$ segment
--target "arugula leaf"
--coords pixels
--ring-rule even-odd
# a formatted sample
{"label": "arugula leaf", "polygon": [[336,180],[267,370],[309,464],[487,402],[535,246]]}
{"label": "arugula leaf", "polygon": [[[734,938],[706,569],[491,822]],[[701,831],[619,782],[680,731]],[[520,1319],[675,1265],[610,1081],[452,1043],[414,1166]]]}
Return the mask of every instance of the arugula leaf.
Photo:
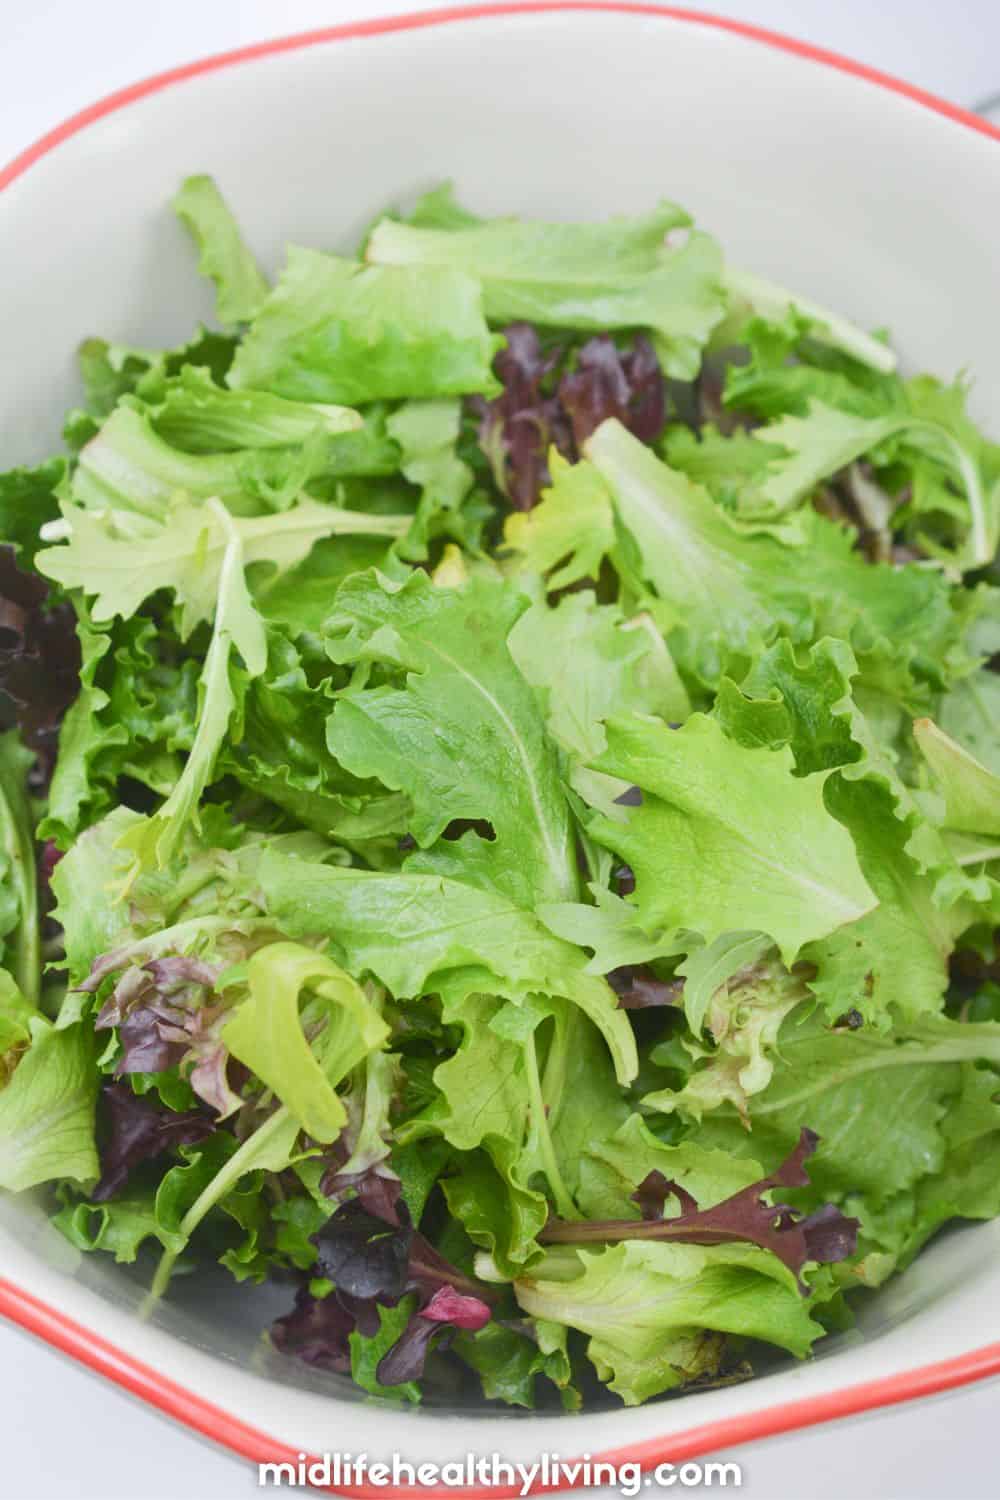
{"label": "arugula leaf", "polygon": [[213,179],[205,175],[188,176],[173,200],[174,210],[190,231],[200,251],[199,270],[216,283],[218,317],[224,324],[250,321],[268,295],[268,285],[251,253],[244,243],[234,219]]}
{"label": "arugula leaf", "polygon": [[386,398],[454,396],[476,392],[493,395],[497,386],[489,365],[501,341],[487,332],[479,283],[466,271],[408,266],[364,265],[290,245],[286,269],[254,319],[227,377],[232,388],[266,390],[293,400],[354,404]]}

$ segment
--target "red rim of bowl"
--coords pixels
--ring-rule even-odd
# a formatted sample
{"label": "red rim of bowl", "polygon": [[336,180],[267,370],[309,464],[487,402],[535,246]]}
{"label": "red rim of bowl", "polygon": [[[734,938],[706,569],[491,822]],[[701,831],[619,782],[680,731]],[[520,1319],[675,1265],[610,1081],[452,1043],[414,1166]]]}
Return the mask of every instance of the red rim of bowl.
{"label": "red rim of bowl", "polygon": [[[1000,128],[934,95],[851,59],[748,23],[667,6],[633,3],[629,0],[540,0],[524,4],[489,4],[436,10],[341,25],[268,40],[178,66],[118,90],[75,114],[25,149],[0,171],[0,190],[9,186],[62,143],[104,117],[179,82],[235,65],[321,44],[491,17],[564,11],[592,11],[664,17],[721,30],[840,71],[897,94],[982,135],[1000,141]],[[748,1441],[941,1392],[1000,1373],[1000,1342],[895,1375],[695,1426],[672,1436],[653,1438],[592,1457],[615,1464],[638,1463],[646,1470],[666,1461],[676,1463]],[[254,1462],[311,1463],[315,1456],[301,1453],[195,1394],[8,1280],[0,1278],[0,1314],[179,1422]],[[505,1500],[520,1493],[516,1488],[417,1489],[430,1500]],[[337,1489],[351,1500],[386,1500],[414,1494],[413,1487],[396,1488],[362,1485]],[[551,1487],[534,1485],[532,1494]]]}

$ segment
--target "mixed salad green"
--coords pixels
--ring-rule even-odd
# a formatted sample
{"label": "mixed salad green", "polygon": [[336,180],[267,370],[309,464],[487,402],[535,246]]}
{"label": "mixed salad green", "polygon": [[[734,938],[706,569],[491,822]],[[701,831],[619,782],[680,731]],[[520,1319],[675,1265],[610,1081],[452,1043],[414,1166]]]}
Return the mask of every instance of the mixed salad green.
{"label": "mixed salad green", "polygon": [[57,1225],[76,1247],[149,1263],[153,1295],[215,1261],[241,1282],[282,1281],[289,1307],[270,1332],[278,1350],[405,1400],[471,1366],[489,1399],[579,1407],[603,1381],[624,1403],[747,1373],[766,1343],[800,1356],[852,1318],[849,1293],[885,1282],[946,1222],[1000,1213],[1000,886],[1000,594],[992,574],[1000,529],[1000,452],[968,418],[964,383],[900,375],[887,340],[727,264],[717,243],[670,202],[641,217],[574,225],[474,218],[444,187],[373,225],[355,259],[297,246],[269,286],[211,179],[186,181],[175,204],[216,287],[219,324],[168,352],[88,340],[79,351],[85,404],[66,418],[64,455],[0,479],[0,677],[7,728],[0,742],[0,1187],[44,1189]]}

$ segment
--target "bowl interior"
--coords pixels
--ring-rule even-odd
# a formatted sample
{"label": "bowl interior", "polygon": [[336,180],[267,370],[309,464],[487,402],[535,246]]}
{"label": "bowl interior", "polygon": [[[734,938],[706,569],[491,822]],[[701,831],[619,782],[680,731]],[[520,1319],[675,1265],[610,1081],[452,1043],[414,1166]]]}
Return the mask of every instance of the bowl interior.
{"label": "bowl interior", "polygon": [[[994,253],[982,217],[1000,168],[997,144],[858,78],[712,27],[657,16],[595,12],[500,16],[317,44],[210,71],[144,96],[70,137],[0,195],[0,292],[5,356],[0,374],[0,468],[40,458],[56,446],[62,415],[76,400],[73,349],[88,334],[137,345],[176,344],[211,307],[167,202],[182,176],[201,169],[216,175],[266,266],[276,268],[288,241],[346,250],[377,211],[449,177],[476,210],[571,218],[644,210],[661,195],[678,199],[721,238],[733,260],[831,305],[869,327],[890,326],[907,363],[949,376],[964,367],[976,374],[974,408],[981,418],[1000,404],[1000,347],[985,309],[994,305]],[[153,1325],[225,1363],[302,1390],[358,1399],[348,1382],[316,1374],[263,1348],[260,1330],[291,1301],[290,1288],[241,1289],[222,1276],[179,1280]],[[946,1234],[913,1269],[861,1308],[860,1335],[869,1347],[955,1295],[955,1287],[986,1274],[998,1238],[991,1228]],[[98,1297],[109,1310],[136,1312],[143,1298],[137,1271],[65,1254],[26,1201],[0,1201],[0,1242]],[[844,1362],[860,1336],[852,1332],[821,1345],[819,1364]],[[955,1337],[974,1348],[983,1332],[965,1324]],[[479,1404],[474,1394],[455,1391],[448,1408]]]}

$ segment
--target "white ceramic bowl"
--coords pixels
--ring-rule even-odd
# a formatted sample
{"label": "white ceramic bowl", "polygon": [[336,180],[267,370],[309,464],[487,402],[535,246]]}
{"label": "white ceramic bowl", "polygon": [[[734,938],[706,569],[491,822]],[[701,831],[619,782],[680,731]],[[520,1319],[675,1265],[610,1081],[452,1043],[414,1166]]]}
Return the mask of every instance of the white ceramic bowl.
{"label": "white ceramic bowl", "polygon": [[[182,175],[201,169],[217,175],[263,261],[276,265],[286,241],[344,247],[386,202],[452,176],[477,210],[572,218],[644,210],[661,194],[678,199],[723,240],[733,259],[832,305],[866,326],[890,325],[907,362],[948,374],[966,366],[978,376],[974,406],[985,419],[1000,403],[994,256],[1000,131],[868,71],[745,27],[625,5],[454,12],[342,28],[205,61],[126,90],[67,123],[0,174],[0,467],[41,457],[56,445],[62,412],[75,400],[73,347],[92,332],[135,344],[177,343],[210,305],[167,201]],[[782,1364],[751,1383],[579,1418],[483,1411],[395,1410],[267,1352],[258,1336],[276,1307],[274,1294],[183,1282],[151,1325],[136,1315],[142,1286],[123,1269],[75,1254],[29,1200],[0,1200],[0,1311],[192,1427],[256,1460],[339,1449],[438,1461],[475,1451],[528,1460],[543,1451],[611,1453],[652,1464],[939,1390],[1000,1371],[1000,1222],[942,1236],[911,1269],[863,1310],[862,1335],[830,1341],[806,1364]]]}

